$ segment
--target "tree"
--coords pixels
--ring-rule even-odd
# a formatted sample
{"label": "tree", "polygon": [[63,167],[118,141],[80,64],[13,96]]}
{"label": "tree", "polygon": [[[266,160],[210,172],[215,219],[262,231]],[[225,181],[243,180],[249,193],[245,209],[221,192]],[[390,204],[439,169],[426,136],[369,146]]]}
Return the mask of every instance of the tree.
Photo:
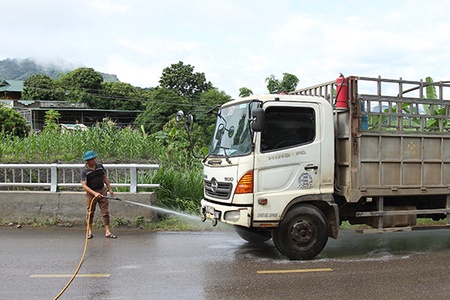
{"label": "tree", "polygon": [[194,73],[194,67],[180,62],[164,69],[160,81],[160,87],[153,91],[147,105],[146,111],[137,117],[135,124],[144,128],[144,130],[152,134],[165,130],[158,135],[161,137],[166,137],[168,133],[179,129],[176,125],[170,124],[178,110],[182,110],[185,112],[194,111],[195,120],[191,137],[195,141],[202,145],[208,144],[215,122],[215,115],[204,113],[219,105],[231,100],[231,97],[224,92],[214,88],[211,82],[207,82],[204,73]]}
{"label": "tree", "polygon": [[24,87],[22,95],[22,99],[27,100],[63,100],[63,92],[58,88],[53,79],[46,75],[37,74],[37,75],[32,76],[24,82]]}
{"label": "tree", "polygon": [[291,92],[295,90],[299,82],[299,80],[295,75],[288,73],[283,73],[283,78],[280,84],[280,93],[281,91],[286,92]]}
{"label": "tree", "polygon": [[277,80],[273,74],[268,77],[267,77],[265,81],[267,82],[267,88],[270,94],[274,94],[279,93],[280,84],[279,80]]}
{"label": "tree", "polygon": [[213,86],[211,82],[207,81],[204,73],[196,72],[194,74],[194,67],[188,64],[185,66],[183,62],[179,61],[179,62],[168,67],[163,70],[162,75],[159,81],[160,87],[176,92],[179,96],[187,98],[192,101],[199,100],[200,94],[212,88]]}
{"label": "tree", "polygon": [[[159,122],[157,127],[152,127],[154,133],[157,129],[161,130],[165,124],[173,118],[175,112],[179,110],[187,111],[195,110],[196,122],[196,128],[195,133],[196,139],[206,140],[209,137],[207,133],[209,127],[214,125],[214,119],[201,113],[203,111],[208,110],[220,103],[226,94],[218,91],[214,88],[211,82],[207,81],[204,73],[194,72],[194,67],[190,65],[186,65],[181,61],[164,69],[159,82],[161,89],[165,90],[164,92],[160,91],[156,92],[152,101],[150,101],[145,114],[146,118],[150,116],[156,117],[155,114],[159,115]],[[169,105],[175,102],[177,106]],[[177,95],[180,98],[175,98],[173,94]],[[169,95],[168,91],[175,93]],[[165,123],[160,123],[165,119]]]}
{"label": "tree", "polygon": [[[433,115],[447,116],[447,107],[445,106],[431,104],[429,105],[423,105],[423,108],[426,114]],[[426,127],[430,129],[439,130],[440,122],[445,129],[449,126],[449,120],[446,118],[428,118],[427,121]],[[426,77],[425,82],[427,83],[426,88],[426,99],[438,99],[438,94],[437,96],[436,88],[433,84],[434,82],[431,77]]]}
{"label": "tree", "polygon": [[435,86],[431,84],[435,83],[434,82],[432,78],[428,76],[425,80],[428,85],[426,85],[426,95],[427,99],[438,99]]}
{"label": "tree", "polygon": [[46,131],[55,132],[59,130],[59,126],[57,123],[61,116],[59,112],[55,110],[51,109],[45,113],[45,117],[44,124],[45,124],[44,131]]}
{"label": "tree", "polygon": [[93,104],[92,108],[100,108],[122,110],[138,110],[143,109],[141,98],[141,94],[139,90],[130,84],[121,82],[103,82],[101,90],[101,97]]}
{"label": "tree", "polygon": [[99,99],[98,95],[102,87],[103,78],[101,74],[97,72],[92,68],[80,68],[68,73],[61,77],[60,82],[61,87],[65,90],[66,96],[66,100],[73,102],[85,102],[91,108],[96,106],[95,102],[96,103]]}
{"label": "tree", "polygon": [[294,91],[299,81],[299,80],[295,75],[288,73],[283,73],[283,78],[280,82],[278,79],[277,80],[273,74],[266,78],[268,92],[272,94],[277,94],[283,92],[289,92]]}
{"label": "tree", "polygon": [[21,114],[10,108],[4,107],[0,107],[0,130],[2,134],[7,134],[20,137],[21,138],[27,135],[30,129],[28,125],[26,124],[26,120]]}
{"label": "tree", "polygon": [[147,133],[154,133],[163,129],[163,127],[170,119],[175,117],[176,112],[181,109],[187,109],[188,111],[191,106],[188,100],[178,95],[176,92],[162,88],[157,88],[152,94],[150,99],[147,103],[146,110],[136,118],[135,124],[144,128]]}
{"label": "tree", "polygon": [[203,93],[200,98],[200,107],[196,107],[199,109],[205,110],[209,110],[219,105],[221,105],[227,102],[232,100],[231,96],[227,95],[224,91],[220,91],[216,88],[211,88],[211,89]]}
{"label": "tree", "polygon": [[253,95],[252,89],[251,91],[250,89],[246,87],[243,87],[239,89],[239,97],[247,97],[251,95]]}

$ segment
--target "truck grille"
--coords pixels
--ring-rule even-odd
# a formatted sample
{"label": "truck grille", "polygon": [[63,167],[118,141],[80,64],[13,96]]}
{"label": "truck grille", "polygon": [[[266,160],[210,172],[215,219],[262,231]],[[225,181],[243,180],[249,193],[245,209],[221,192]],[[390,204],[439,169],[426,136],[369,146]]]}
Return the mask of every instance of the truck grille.
{"label": "truck grille", "polygon": [[230,183],[223,183],[219,182],[214,178],[213,178],[209,181],[205,180],[204,182],[205,194],[212,197],[223,199],[229,199],[231,194],[232,188],[232,184]]}

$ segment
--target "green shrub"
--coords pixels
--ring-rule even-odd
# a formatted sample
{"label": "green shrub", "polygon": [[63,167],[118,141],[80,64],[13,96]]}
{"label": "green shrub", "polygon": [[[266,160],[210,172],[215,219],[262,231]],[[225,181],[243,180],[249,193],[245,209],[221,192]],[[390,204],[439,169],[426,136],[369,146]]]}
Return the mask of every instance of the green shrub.
{"label": "green shrub", "polygon": [[0,107],[0,131],[2,138],[6,138],[9,134],[10,136],[25,137],[30,129],[28,125],[26,125],[26,120],[21,114],[10,108],[6,107]]}

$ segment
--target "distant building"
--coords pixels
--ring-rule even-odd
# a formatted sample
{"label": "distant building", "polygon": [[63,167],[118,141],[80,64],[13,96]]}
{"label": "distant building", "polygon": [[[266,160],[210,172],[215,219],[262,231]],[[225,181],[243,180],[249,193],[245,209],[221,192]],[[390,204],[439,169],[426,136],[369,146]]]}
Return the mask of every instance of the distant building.
{"label": "distant building", "polygon": [[23,90],[24,81],[12,80],[2,80],[4,81],[0,81],[0,99],[4,99],[17,100],[21,99],[21,95]]}
{"label": "distant building", "polygon": [[42,130],[44,126],[45,113],[50,110],[54,110],[59,112],[61,116],[59,120],[59,124],[83,124],[88,126],[92,126],[106,118],[114,122],[121,127],[132,125],[138,114],[142,112],[138,110],[119,110],[97,109],[91,109],[87,108],[85,103],[74,103],[66,101],[30,100],[21,100],[21,96],[23,89],[23,85],[24,81],[10,80],[5,80],[0,82],[0,103],[19,112],[24,116],[32,130]]}

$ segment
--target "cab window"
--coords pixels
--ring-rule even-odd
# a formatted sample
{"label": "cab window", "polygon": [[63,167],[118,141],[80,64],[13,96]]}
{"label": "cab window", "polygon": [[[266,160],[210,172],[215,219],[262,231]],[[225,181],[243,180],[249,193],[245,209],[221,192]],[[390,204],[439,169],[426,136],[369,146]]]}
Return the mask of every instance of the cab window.
{"label": "cab window", "polygon": [[315,113],[313,108],[303,107],[270,107],[266,110],[264,127],[261,133],[261,152],[273,151],[278,149],[294,147],[314,142],[316,129],[315,120]]}

